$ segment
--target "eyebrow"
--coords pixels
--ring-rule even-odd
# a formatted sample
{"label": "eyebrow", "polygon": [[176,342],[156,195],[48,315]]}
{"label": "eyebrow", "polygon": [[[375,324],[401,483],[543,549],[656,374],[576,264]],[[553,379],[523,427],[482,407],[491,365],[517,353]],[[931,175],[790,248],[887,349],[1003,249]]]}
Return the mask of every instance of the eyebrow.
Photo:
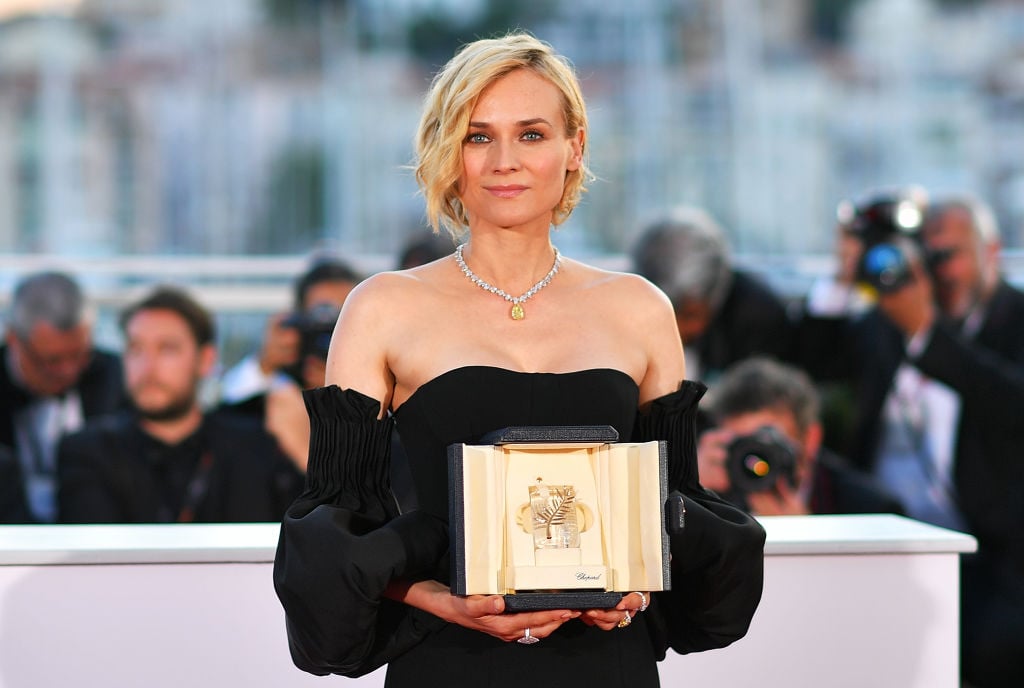
{"label": "eyebrow", "polygon": [[[530,126],[538,124],[546,124],[550,126],[550,123],[544,118],[541,117],[531,118],[532,119],[520,120],[514,124],[518,127]],[[470,127],[479,128],[486,128],[490,126],[490,123],[484,122],[475,122],[471,121],[469,124]]]}

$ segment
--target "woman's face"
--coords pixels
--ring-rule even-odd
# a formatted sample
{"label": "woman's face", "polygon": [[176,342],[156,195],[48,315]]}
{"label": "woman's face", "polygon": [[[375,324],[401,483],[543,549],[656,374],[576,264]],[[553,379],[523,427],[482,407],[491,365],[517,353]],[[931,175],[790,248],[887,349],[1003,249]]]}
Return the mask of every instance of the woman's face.
{"label": "woman's face", "polygon": [[460,198],[468,215],[471,228],[489,227],[506,228],[541,223],[546,229],[551,223],[553,210],[561,200],[567,171],[578,169],[581,163],[583,131],[572,137],[566,136],[561,94],[551,82],[527,69],[517,69],[494,82],[483,91],[471,115],[469,127],[463,143],[463,173],[460,183]]}

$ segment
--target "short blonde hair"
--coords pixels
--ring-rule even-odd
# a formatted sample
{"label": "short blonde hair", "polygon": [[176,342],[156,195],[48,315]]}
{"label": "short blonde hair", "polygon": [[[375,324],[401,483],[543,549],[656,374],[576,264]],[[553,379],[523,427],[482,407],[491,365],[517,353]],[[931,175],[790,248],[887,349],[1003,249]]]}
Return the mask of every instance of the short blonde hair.
{"label": "short blonde hair", "polygon": [[[513,33],[500,38],[478,40],[463,46],[435,76],[424,101],[424,108],[416,138],[415,176],[426,201],[427,218],[436,233],[442,224],[457,239],[468,225],[468,217],[459,197],[458,188],[463,171],[462,148],[472,112],[482,92],[498,79],[517,69],[529,69],[551,82],[561,92],[566,136],[573,137],[581,130],[586,133],[588,125],[585,103],[574,69],[566,58],[556,53],[550,45],[526,33]],[[553,213],[553,224],[558,225],[568,217],[579,202],[590,174],[584,160],[577,170],[567,172],[562,196]]]}

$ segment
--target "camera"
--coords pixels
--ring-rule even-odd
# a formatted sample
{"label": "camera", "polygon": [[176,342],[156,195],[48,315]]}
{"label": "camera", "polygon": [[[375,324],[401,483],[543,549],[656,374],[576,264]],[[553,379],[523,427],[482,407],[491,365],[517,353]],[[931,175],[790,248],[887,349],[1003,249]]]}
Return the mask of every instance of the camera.
{"label": "camera", "polygon": [[856,281],[881,293],[893,293],[912,281],[911,252],[917,252],[921,256],[926,269],[930,271],[949,256],[948,252],[929,252],[920,237],[927,208],[927,195],[917,186],[897,191],[878,192],[855,204],[844,200],[837,209],[837,217],[842,230],[856,237],[862,245],[862,254],[857,266]]}
{"label": "camera", "polygon": [[291,314],[282,321],[282,326],[294,328],[300,332],[300,356],[304,358],[310,356],[326,360],[335,325],[341,308],[333,304],[322,303],[315,305],[304,311]]}
{"label": "camera", "polygon": [[735,438],[728,445],[725,467],[733,490],[739,493],[745,494],[771,490],[780,479],[784,479],[793,487],[796,483],[797,451],[793,444],[777,429],[771,426],[764,426],[751,433]]}

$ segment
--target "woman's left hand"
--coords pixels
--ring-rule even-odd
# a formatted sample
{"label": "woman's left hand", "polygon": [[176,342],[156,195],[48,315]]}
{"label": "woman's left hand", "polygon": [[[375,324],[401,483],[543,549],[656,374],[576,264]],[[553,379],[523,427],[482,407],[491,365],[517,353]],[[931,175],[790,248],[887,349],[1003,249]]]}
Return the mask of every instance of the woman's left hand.
{"label": "woman's left hand", "polygon": [[646,608],[650,593],[631,592],[625,595],[613,609],[595,609],[585,610],[578,619],[589,625],[595,626],[607,631],[628,626],[636,615]]}

